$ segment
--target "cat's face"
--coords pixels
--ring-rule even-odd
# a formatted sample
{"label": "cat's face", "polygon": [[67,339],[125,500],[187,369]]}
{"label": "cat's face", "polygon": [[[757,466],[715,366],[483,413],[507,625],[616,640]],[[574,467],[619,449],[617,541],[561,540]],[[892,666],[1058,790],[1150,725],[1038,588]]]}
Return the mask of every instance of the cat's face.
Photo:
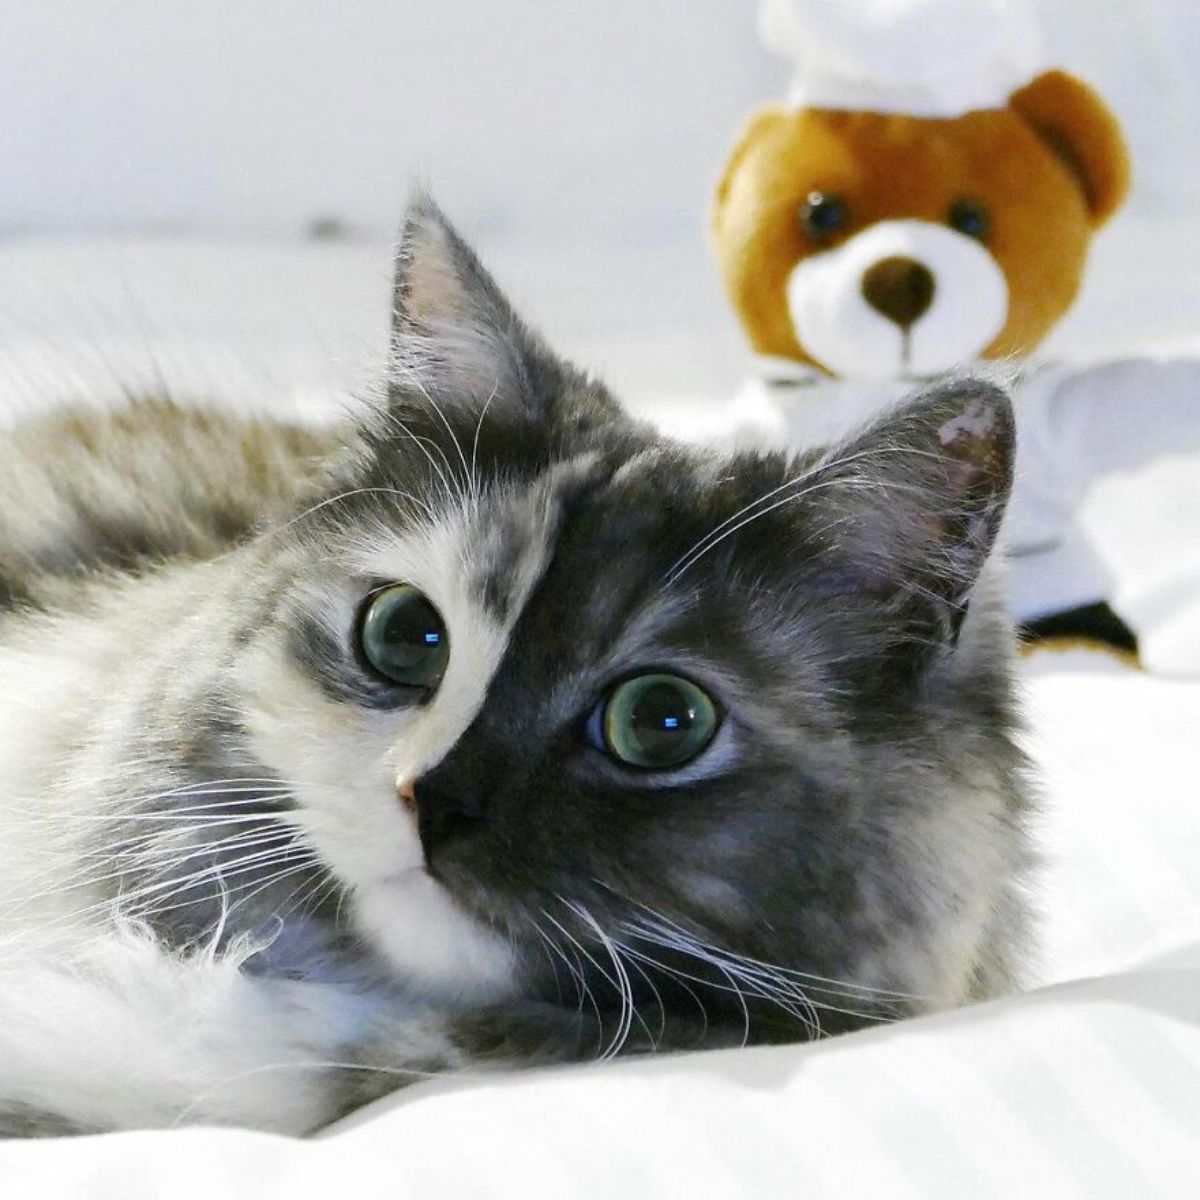
{"label": "cat's face", "polygon": [[1007,629],[980,577],[1007,496],[1013,439],[1007,401],[981,383],[942,388],[835,451],[799,458],[713,455],[671,445],[624,417],[600,387],[552,358],[517,322],[473,257],[430,205],[410,219],[397,288],[396,346],[389,394],[327,498],[297,522],[275,562],[284,580],[272,619],[249,647],[242,672],[246,723],[258,756],[294,784],[306,835],[349,894],[345,905],[361,933],[417,988],[470,1001],[518,992],[573,1003],[581,978],[604,1006],[627,994],[650,1021],[660,1003],[753,1023],[769,1008],[802,1034],[817,1016],[826,1029],[869,1015],[959,999],[983,977],[1019,853],[1017,759],[1009,738]]}

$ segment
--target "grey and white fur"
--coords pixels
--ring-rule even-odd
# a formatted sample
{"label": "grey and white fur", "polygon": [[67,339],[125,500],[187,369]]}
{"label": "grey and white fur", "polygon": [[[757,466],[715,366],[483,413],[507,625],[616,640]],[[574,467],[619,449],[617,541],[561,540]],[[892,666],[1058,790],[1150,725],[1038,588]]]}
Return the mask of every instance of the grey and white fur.
{"label": "grey and white fur", "polygon": [[[434,1071],[811,1037],[874,1024],[1009,989],[1020,960],[1027,790],[1014,734],[1010,636],[988,560],[1010,485],[1013,434],[1008,400],[988,384],[962,380],[922,394],[845,444],[800,458],[685,450],[625,416],[602,386],[556,358],[523,325],[435,206],[413,206],[400,250],[391,377],[358,421],[326,435],[145,401],[119,414],[48,417],[0,440],[0,1129],[13,1133],[104,1130],[206,1120],[305,1133],[366,1099]],[[688,678],[714,698],[720,727],[698,757],[666,771],[625,766],[592,737],[593,713],[617,683],[649,668]],[[365,661],[357,634],[364,604],[397,580],[418,588],[442,616],[451,649],[441,684],[424,690],[392,684]]]}

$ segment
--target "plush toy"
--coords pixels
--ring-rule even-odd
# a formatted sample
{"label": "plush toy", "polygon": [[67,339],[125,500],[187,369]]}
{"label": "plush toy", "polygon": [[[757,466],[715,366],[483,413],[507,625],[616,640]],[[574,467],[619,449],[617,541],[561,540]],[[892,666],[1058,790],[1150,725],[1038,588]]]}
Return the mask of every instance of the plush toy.
{"label": "plush toy", "polygon": [[1140,360],[1101,364],[1036,363],[1028,357],[1072,303],[1080,284],[1090,239],[1126,196],[1130,165],[1117,122],[1093,89],[1062,70],[1041,70],[1032,10],[1016,0],[766,0],[763,23],[769,42],[795,56],[801,67],[792,101],[756,113],[737,143],[718,186],[713,224],[715,247],[728,295],[758,358],[758,378],[736,399],[737,440],[795,447],[829,440],[902,393],[914,380],[992,360],[1015,391],[1018,419],[1018,481],[1008,525],[1014,609],[1030,637],[1085,637],[1136,653],[1136,636],[1110,606],[1110,580],[1075,519],[1093,481],[1169,451],[1200,444],[1200,370],[1195,362]]}

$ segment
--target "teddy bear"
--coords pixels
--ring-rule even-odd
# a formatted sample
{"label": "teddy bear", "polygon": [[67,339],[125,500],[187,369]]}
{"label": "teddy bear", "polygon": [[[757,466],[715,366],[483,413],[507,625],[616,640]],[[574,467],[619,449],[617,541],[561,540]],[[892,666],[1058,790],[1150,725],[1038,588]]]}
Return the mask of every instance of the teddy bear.
{"label": "teddy bear", "polygon": [[712,221],[713,242],[728,297],[757,356],[757,378],[735,399],[735,441],[793,448],[830,441],[902,394],[916,380],[984,364],[1014,390],[1018,424],[1017,483],[1007,525],[1013,610],[1028,640],[1088,640],[1135,657],[1138,636],[1114,609],[1107,569],[1078,525],[1079,508],[1094,481],[1171,451],[1200,446],[1200,367],[1192,360],[1137,359],[1103,363],[1038,362],[1030,355],[1072,303],[1079,288],[1092,235],[1120,206],[1129,186],[1130,162],[1118,123],[1094,89],[1062,69],[1041,69],[1032,10],[1013,0],[765,0],[764,27],[771,43],[795,56],[802,68],[790,103],[770,105],[753,116],[734,147],[718,184]]}
{"label": "teddy bear", "polygon": [[718,186],[713,223],[716,251],[728,294],[754,350],[843,376],[888,377],[932,375],[973,359],[1024,354],[1039,343],[1070,306],[1078,291],[1091,236],[1118,208],[1126,193],[1130,168],[1118,125],[1095,91],[1064,71],[1051,69],[1010,95],[1002,106],[946,118],[921,118],[903,114],[770,106],[757,113],[738,141]]}

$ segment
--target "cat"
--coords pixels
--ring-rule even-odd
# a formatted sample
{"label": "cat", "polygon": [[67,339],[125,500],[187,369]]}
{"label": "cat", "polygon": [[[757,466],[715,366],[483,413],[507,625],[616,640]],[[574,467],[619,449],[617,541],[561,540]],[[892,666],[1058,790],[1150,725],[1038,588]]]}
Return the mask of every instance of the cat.
{"label": "cat", "polygon": [[436,205],[421,197],[409,212],[398,257],[392,354],[386,384],[348,423],[322,432],[144,400],[119,413],[49,415],[0,439],[0,1123],[7,1134],[86,1132],[207,1121],[303,1134],[393,1087],[442,1071],[808,1038],[867,1026],[1010,989],[1018,977],[1026,924],[1021,896],[1029,789],[1016,736],[1009,628],[991,555],[1011,483],[1013,417],[1003,392],[970,378],[933,386],[842,445],[798,457],[682,448],[625,414],[602,385],[557,358],[526,328]]}

